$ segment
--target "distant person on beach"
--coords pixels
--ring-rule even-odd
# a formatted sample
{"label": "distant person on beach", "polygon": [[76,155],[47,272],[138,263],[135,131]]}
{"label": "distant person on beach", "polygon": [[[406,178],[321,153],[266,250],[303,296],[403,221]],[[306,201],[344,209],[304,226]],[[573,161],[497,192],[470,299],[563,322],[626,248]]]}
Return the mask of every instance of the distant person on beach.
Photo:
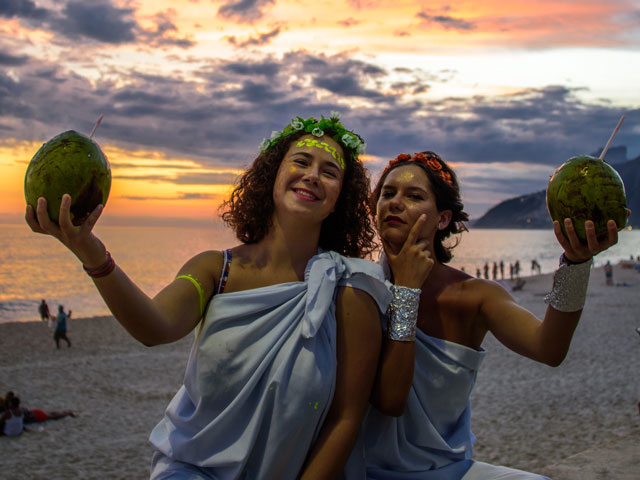
{"label": "distant person on beach", "polygon": [[0,417],[0,434],[8,436],[18,436],[23,432],[24,426],[24,417],[20,405],[20,401],[19,397],[14,396],[10,398],[8,403],[4,412]]}
{"label": "distant person on beach", "polygon": [[48,322],[50,328],[51,326],[51,319],[48,305],[44,299],[43,298],[41,302],[39,305],[38,310],[41,317],[41,321],[44,322]]}
{"label": "distant person on beach", "polygon": [[65,313],[63,305],[59,305],[58,313],[56,317],[56,322],[53,336],[57,349],[61,348],[59,344],[60,340],[66,340],[68,347],[71,347],[71,343],[67,336],[67,321],[71,316],[72,312],[71,310],[67,313]]}
{"label": "distant person on beach", "polygon": [[588,245],[580,244],[570,218],[563,221],[568,236],[563,235],[559,222],[554,222],[554,233],[563,252],[551,292],[545,299],[548,306],[543,320],[518,305],[512,296],[496,282],[475,278],[447,265],[456,243],[445,242],[450,236],[464,232],[468,216],[464,209],[455,173],[438,154],[427,151],[413,155],[403,154],[390,162],[383,172],[371,196],[371,204],[384,250],[381,261],[392,283],[406,287],[410,291],[395,294],[384,327],[386,331],[378,372],[371,399],[372,405],[363,424],[363,447],[355,449],[347,468],[348,479],[453,479],[473,480],[506,479],[541,479],[547,477],[472,460],[472,448],[475,438],[471,432],[470,396],[485,353],[482,342],[488,332],[513,351],[536,361],[556,367],[564,360],[584,305],[592,257],[617,242],[617,228],[614,220],[609,220],[607,236],[599,241],[592,221],[585,222]]}
{"label": "distant person on beach", "polygon": [[540,274],[541,274],[541,267],[537,260],[536,259],[532,259],[531,264],[531,275]]}
{"label": "distant person on beach", "polygon": [[500,260],[499,264],[500,274],[501,280],[504,280],[504,264],[503,260]]}
{"label": "distant person on beach", "polygon": [[368,402],[377,367],[381,338],[380,316],[391,299],[380,265],[360,259],[375,247],[368,205],[369,179],[359,155],[365,149],[361,138],[344,127],[335,113],[327,119],[297,118],[263,142],[258,157],[243,175],[224,206],[223,221],[233,229],[242,244],[225,251],[204,251],[186,262],[172,282],[151,299],[124,273],[92,231],[103,209],[99,206],[80,227],[72,226],[69,195],[62,196],[59,227],[48,218],[45,198],[38,199],[37,212],[27,206],[26,220],[34,232],[51,234],[65,244],[79,259],[117,320],[141,343],[151,346],[175,341],[197,330],[182,386],[168,406],[161,422],[152,431],[150,440],[155,450],[150,478],[334,479],[339,475],[357,437]]}
{"label": "distant person on beach", "polygon": [[46,411],[39,409],[33,409],[23,408],[24,422],[25,424],[34,423],[40,423],[45,422],[51,420],[57,420],[62,419],[68,417],[76,417],[76,413],[71,410],[57,411]]}
{"label": "distant person on beach", "polygon": [[[16,397],[13,391],[9,391],[4,397],[0,398],[0,415],[0,429],[0,433],[3,433],[2,418],[15,418],[8,423],[14,423],[13,427],[9,427],[15,433],[18,429],[17,424],[20,423],[24,426],[31,423],[40,423],[52,420],[56,420],[68,417],[75,417],[76,413],[70,410],[58,411],[46,411],[39,409],[32,409],[22,406],[20,399]],[[17,414],[18,410],[12,409],[8,415],[3,415],[10,408],[7,406],[17,404],[19,408],[20,415]],[[20,428],[20,434],[24,428]]]}
{"label": "distant person on beach", "polygon": [[605,277],[605,282],[607,286],[612,286],[614,285],[613,278],[613,269],[611,264],[609,260],[608,259],[604,267]]}
{"label": "distant person on beach", "polygon": [[13,391],[9,391],[2,397],[0,397],[0,413],[2,413],[8,408],[11,401],[11,400],[15,395]]}

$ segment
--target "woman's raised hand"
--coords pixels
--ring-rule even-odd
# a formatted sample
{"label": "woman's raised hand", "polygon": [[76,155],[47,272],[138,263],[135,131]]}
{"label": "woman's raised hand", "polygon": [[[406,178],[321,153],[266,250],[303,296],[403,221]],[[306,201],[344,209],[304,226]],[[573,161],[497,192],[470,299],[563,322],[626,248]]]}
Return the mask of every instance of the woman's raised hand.
{"label": "woman's raised hand", "polygon": [[587,241],[586,245],[579,240],[571,219],[567,217],[564,221],[566,236],[563,233],[559,221],[554,221],[554,232],[558,241],[564,250],[565,257],[570,261],[574,263],[579,263],[584,262],[617,243],[618,237],[618,229],[615,221],[610,219],[607,223],[607,236],[598,241],[593,221],[589,220],[585,221],[585,229]]}
{"label": "woman's raised hand", "polygon": [[419,235],[426,221],[426,215],[422,214],[418,219],[411,229],[405,242],[401,250],[396,254],[394,254],[386,241],[382,240],[385,253],[388,259],[394,278],[394,284],[412,288],[421,288],[428,277],[434,265],[434,261],[431,257],[428,239],[419,239]]}
{"label": "woman's raised hand", "polygon": [[43,197],[38,198],[35,212],[31,205],[27,205],[25,220],[32,230],[37,233],[50,235],[56,238],[68,248],[87,266],[101,265],[104,261],[106,254],[106,249],[100,240],[93,234],[92,230],[101,214],[103,209],[103,205],[98,205],[80,226],[73,225],[70,212],[71,198],[69,194],[64,194],[61,201],[59,215],[59,225],[51,220],[47,211],[47,200]]}

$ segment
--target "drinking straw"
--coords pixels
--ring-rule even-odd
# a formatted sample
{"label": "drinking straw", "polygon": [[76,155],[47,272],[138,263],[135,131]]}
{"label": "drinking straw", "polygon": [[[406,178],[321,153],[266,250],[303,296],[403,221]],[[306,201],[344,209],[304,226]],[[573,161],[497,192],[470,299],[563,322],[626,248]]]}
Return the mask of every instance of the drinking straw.
{"label": "drinking straw", "polygon": [[604,157],[615,136],[620,128],[625,118],[625,115],[622,115],[617,125],[611,135],[608,141],[599,157],[599,159],[604,161]]}
{"label": "drinking straw", "polygon": [[105,115],[101,114],[98,119],[89,137],[91,140],[98,127],[101,123],[103,119],[104,116]]}

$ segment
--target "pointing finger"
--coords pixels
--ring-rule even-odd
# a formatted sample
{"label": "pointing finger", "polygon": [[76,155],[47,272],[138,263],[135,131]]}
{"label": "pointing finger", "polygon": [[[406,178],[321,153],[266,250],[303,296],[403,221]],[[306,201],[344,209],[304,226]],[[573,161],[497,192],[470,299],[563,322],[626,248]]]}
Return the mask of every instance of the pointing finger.
{"label": "pointing finger", "polygon": [[417,239],[421,230],[423,226],[426,221],[426,214],[422,214],[415,223],[411,229],[407,238],[405,242],[405,246],[411,246],[416,244]]}

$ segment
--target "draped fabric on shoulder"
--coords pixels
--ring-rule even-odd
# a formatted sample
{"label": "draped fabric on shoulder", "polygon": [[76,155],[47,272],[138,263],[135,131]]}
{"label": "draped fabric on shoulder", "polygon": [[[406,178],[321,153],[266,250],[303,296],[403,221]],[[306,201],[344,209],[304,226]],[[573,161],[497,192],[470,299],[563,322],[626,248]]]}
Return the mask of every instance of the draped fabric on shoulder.
{"label": "draped fabric on shoulder", "polygon": [[345,285],[364,290],[376,300],[381,311],[385,311],[390,298],[380,267],[368,261],[347,258],[330,251],[323,251],[311,259],[306,268],[304,281],[281,284],[250,290],[225,293],[215,296],[209,305],[201,331],[195,341],[188,361],[184,383],[167,408],[164,418],[151,433],[150,441],[158,451],[171,459],[200,467],[204,477],[219,479],[284,479],[296,477],[328,411],[334,393],[336,372],[336,322],[335,311],[337,287]]}
{"label": "draped fabric on shoulder", "polygon": [[404,414],[400,417],[388,417],[371,406],[364,423],[361,438],[365,453],[354,451],[346,475],[349,480],[364,479],[362,460],[366,461],[366,479],[403,480],[408,479],[435,480],[461,478],[471,466],[472,446],[475,439],[470,428],[470,410],[469,397],[474,386],[477,373],[485,353],[451,342],[429,336],[418,329],[415,350],[415,373]]}

